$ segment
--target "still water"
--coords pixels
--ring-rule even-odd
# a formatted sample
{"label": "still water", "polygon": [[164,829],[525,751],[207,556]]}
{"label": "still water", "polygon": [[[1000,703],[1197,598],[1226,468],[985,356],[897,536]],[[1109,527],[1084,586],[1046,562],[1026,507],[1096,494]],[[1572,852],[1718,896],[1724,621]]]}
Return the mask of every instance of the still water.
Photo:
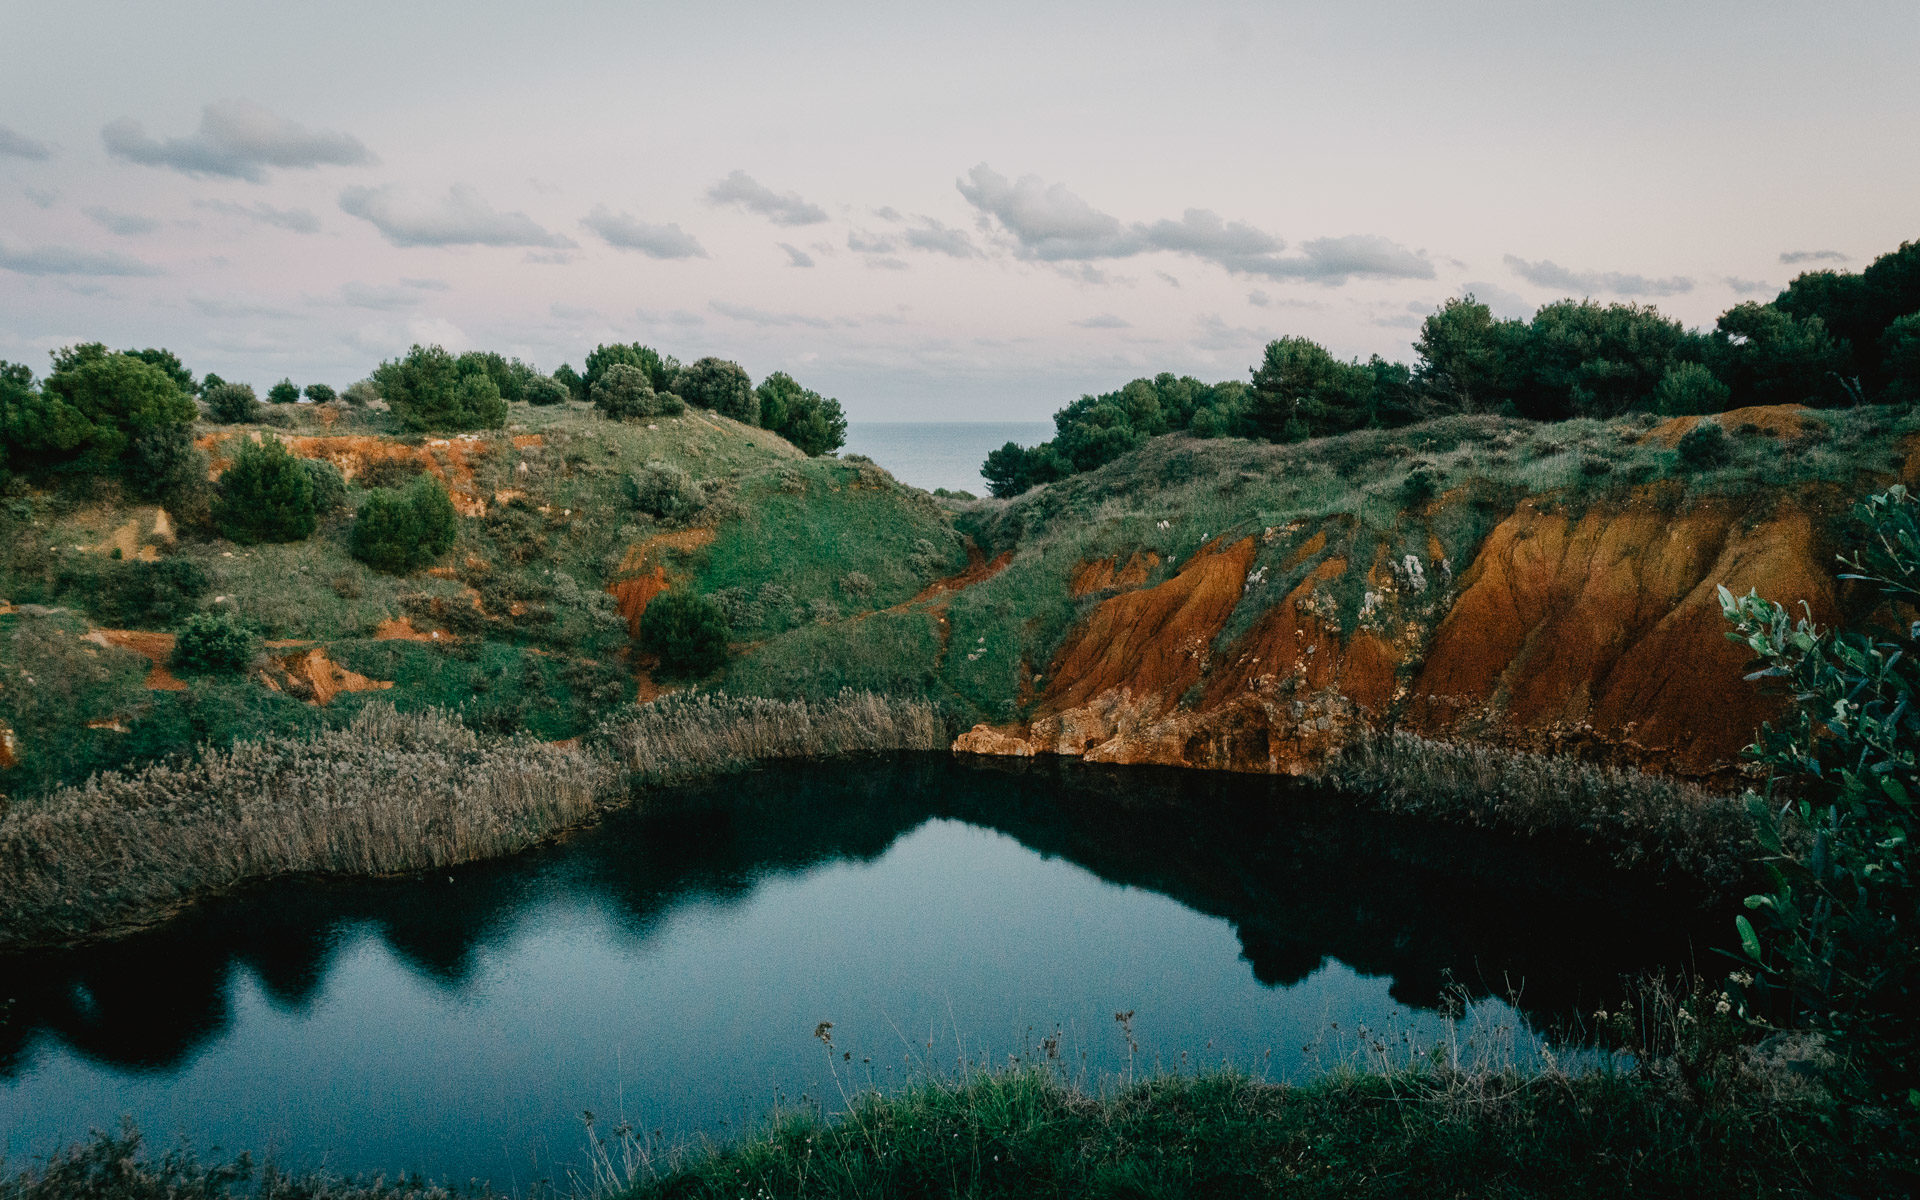
{"label": "still water", "polygon": [[931,491],[937,487],[987,496],[986,484],[978,472],[988,453],[1011,441],[1027,447],[1053,438],[1056,429],[1051,421],[1029,422],[850,422],[844,453],[862,453],[890,471],[899,481]]}
{"label": "still water", "polygon": [[551,848],[446,874],[350,883],[279,882],[209,906],[160,931],[80,952],[0,960],[0,1150],[15,1163],[131,1116],[152,1139],[275,1154],[283,1162],[345,1171],[406,1170],[521,1187],[584,1162],[581,1110],[677,1136],[728,1132],[780,1101],[841,1094],[814,1027],[831,1020],[839,1081],[897,1081],[909,1072],[1026,1054],[1058,1031],[1064,1068],[1095,1083],[1127,1069],[1129,1048],[1113,1014],[1130,1010],[1139,1063],[1191,1067],[1225,1060],[1277,1079],[1302,1078],[1351,1053],[1354,1027],[1431,1040],[1450,979],[1482,999],[1471,1010],[1479,1030],[1511,1030],[1523,1054],[1611,990],[1622,971],[1686,962],[1703,933],[1683,901],[1584,865],[1578,853],[1521,852],[1485,837],[1360,817],[1283,782],[1202,774],[909,757],[773,768],[657,797]]}

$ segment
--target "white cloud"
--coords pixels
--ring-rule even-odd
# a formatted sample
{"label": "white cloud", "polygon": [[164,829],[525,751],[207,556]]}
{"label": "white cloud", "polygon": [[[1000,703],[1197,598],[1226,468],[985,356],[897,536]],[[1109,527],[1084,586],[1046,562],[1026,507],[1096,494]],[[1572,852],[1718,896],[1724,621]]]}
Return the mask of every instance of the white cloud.
{"label": "white cloud", "polygon": [[139,260],[111,251],[96,251],[57,246],[26,247],[16,248],[0,242],[0,269],[33,276],[152,276],[162,274],[161,270]]}
{"label": "white cloud", "polygon": [[320,228],[319,218],[306,208],[280,209],[262,202],[245,205],[229,201],[212,199],[194,199],[191,204],[196,208],[223,214],[298,233],[309,234],[318,232]]}
{"label": "white cloud", "polygon": [[215,319],[231,319],[260,317],[277,318],[292,318],[300,315],[293,311],[267,302],[234,297],[189,296],[189,304],[203,315]]}
{"label": "white cloud", "polygon": [[918,223],[904,232],[905,243],[909,247],[961,259],[979,257],[981,253],[966,230],[948,226],[934,218],[921,216],[917,219]]}
{"label": "white cloud", "polygon": [[1733,276],[1723,277],[1724,284],[1732,291],[1740,295],[1751,295],[1762,294],[1774,291],[1774,287],[1765,281],[1751,280]]}
{"label": "white cloud", "polygon": [[1132,323],[1112,313],[1103,313],[1071,323],[1076,326],[1087,329],[1110,330],[1129,329]]}
{"label": "white cloud", "polygon": [[1264,290],[1254,289],[1248,293],[1248,304],[1257,307],[1269,307],[1272,303],[1271,298]]}
{"label": "white cloud", "polygon": [[746,174],[743,170],[735,170],[708,189],[707,198],[716,205],[735,205],[765,217],[779,225],[796,226],[820,223],[828,220],[828,215],[822,208],[805,200],[795,192],[777,193]]}
{"label": "white cloud", "polygon": [[615,248],[633,250],[656,259],[681,259],[708,256],[697,240],[676,223],[652,224],[642,221],[627,212],[615,213],[603,204],[597,206],[581,223]]}
{"label": "white cloud", "polygon": [[160,228],[160,222],[153,218],[137,214],[125,213],[93,205],[82,210],[85,215],[96,224],[114,234],[125,236],[151,233]]}
{"label": "white cloud", "polygon": [[470,245],[572,248],[575,243],[536,224],[524,211],[500,212],[486,203],[470,185],[454,184],[440,202],[420,203],[391,185],[378,188],[354,187],[343,190],[338,202],[342,211],[372,223],[390,243],[400,247]]}
{"label": "white cloud", "polygon": [[0,157],[12,157],[36,161],[44,161],[53,158],[54,148],[51,144],[30,137],[4,125],[0,125]]}
{"label": "white cloud", "polygon": [[762,327],[786,327],[797,326],[821,329],[841,327],[857,327],[861,322],[851,318],[830,318],[795,312],[777,312],[715,300],[709,303],[710,310],[731,319]]}
{"label": "white cloud", "polygon": [[1529,320],[1536,311],[1536,306],[1527,302],[1521,295],[1499,284],[1487,281],[1474,281],[1460,285],[1459,294],[1463,297],[1470,297],[1480,303],[1487,305],[1493,316],[1500,319]]}
{"label": "white cloud", "polygon": [[1605,293],[1633,297],[1645,296],[1663,297],[1689,293],[1694,287],[1693,279],[1683,277],[1657,279],[1629,273],[1571,270],[1548,260],[1531,262],[1510,254],[1504,257],[1504,262],[1519,277],[1538,286],[1588,294]]}
{"label": "white cloud", "polygon": [[788,243],[783,242],[776,245],[789,256],[789,265],[798,268],[810,268],[815,266],[815,260],[810,254]]}
{"label": "white cloud", "polygon": [[1826,249],[1781,252],[1779,260],[1782,264],[1790,265],[1814,262],[1828,262],[1841,263],[1849,261],[1849,256],[1836,250]]}
{"label": "white cloud", "polygon": [[168,168],[196,177],[223,177],[263,182],[269,168],[311,168],[323,165],[358,165],[374,162],[372,154],[358,139],[341,132],[309,129],[246,100],[221,100],[204,106],[199,131],[186,137],[158,140],[148,137],[139,121],[124,117],[102,127],[102,141],[110,154],[139,164]]}

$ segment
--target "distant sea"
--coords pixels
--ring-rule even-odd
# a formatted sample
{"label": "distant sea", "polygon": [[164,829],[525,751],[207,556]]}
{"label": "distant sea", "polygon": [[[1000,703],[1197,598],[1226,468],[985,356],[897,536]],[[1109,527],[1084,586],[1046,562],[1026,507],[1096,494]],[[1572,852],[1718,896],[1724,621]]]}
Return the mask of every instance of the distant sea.
{"label": "distant sea", "polygon": [[987,453],[1011,441],[1026,447],[1048,439],[1056,432],[1051,421],[1034,422],[849,422],[847,442],[840,452],[866,455],[903,482],[929,490],[942,487],[985,496],[986,486],[978,471]]}

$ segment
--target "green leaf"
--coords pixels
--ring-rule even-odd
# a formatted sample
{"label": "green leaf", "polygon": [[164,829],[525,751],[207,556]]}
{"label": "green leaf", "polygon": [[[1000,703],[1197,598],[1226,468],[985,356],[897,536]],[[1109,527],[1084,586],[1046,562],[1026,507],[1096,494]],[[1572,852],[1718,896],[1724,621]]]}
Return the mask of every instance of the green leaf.
{"label": "green leaf", "polygon": [[1757,964],[1762,958],[1761,944],[1752,925],[1745,915],[1735,917],[1735,922],[1743,951]]}

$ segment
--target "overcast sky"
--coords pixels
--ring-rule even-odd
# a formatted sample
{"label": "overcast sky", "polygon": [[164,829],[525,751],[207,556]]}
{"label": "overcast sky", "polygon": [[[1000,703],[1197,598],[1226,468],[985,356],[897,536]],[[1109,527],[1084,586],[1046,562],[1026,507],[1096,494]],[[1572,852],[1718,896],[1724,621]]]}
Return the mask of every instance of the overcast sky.
{"label": "overcast sky", "polygon": [[48,349],[79,340],[175,348],[192,368],[266,385],[283,376],[343,386],[416,341],[501,350],[549,369],[606,340],[642,340],[687,360],[710,353],[739,360],[757,378],[779,368],[842,400],[853,419],[1042,419],[1066,401],[1160,369],[1242,379],[1267,338],[1305,333],[1344,355],[1406,357],[1421,314],[1466,289],[1510,316],[1568,294],[1649,302],[1695,325],[1743,298],[1768,298],[1800,269],[1861,265],[1920,231],[1920,3],[1641,2],[963,5],[339,3],[301,5],[0,3],[0,356],[44,370]]}

